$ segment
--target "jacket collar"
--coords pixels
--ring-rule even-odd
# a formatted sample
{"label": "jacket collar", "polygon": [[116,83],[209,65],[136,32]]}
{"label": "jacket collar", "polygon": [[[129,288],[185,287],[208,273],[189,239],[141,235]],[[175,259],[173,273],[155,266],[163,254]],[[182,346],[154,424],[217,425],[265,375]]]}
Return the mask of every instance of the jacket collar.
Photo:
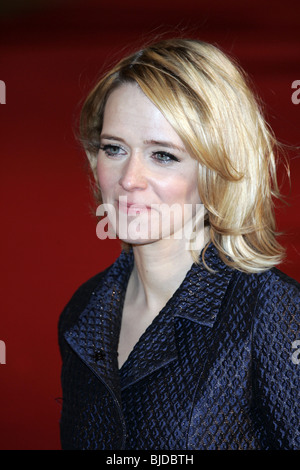
{"label": "jacket collar", "polygon": [[[99,286],[93,293],[88,304],[80,316],[78,321],[72,329],[65,333],[65,338],[73,349],[90,368],[111,390],[116,395],[116,399],[120,402],[120,387],[125,388],[178,357],[175,334],[177,318],[184,318],[198,324],[212,328],[218,316],[224,296],[232,275],[232,270],[221,261],[215,247],[211,244],[206,251],[205,258],[206,263],[212,271],[208,271],[201,260],[199,264],[193,264],[182,283],[150,326],[142,336],[119,372],[118,365],[117,352],[121,323],[122,311],[128,282],[133,266],[133,254],[122,252],[120,256],[111,267]],[[151,341],[151,347],[146,346]]]}
{"label": "jacket collar", "polygon": [[111,391],[117,391],[117,400],[120,401],[117,352],[121,323],[122,311],[127,285],[133,266],[133,257],[132,253],[127,254],[123,251],[120,256],[110,268],[107,273],[101,280],[99,286],[93,291],[86,307],[80,315],[76,324],[64,334],[65,338],[71,347],[93,372],[96,376],[102,380]]}
{"label": "jacket collar", "polygon": [[202,261],[202,253],[200,256],[200,264],[193,264],[182,284],[176,293],[176,300],[174,306],[175,312],[175,317],[182,317],[206,326],[212,327],[217,319],[225,294],[232,276],[233,270],[222,261],[219,256],[217,250],[213,244],[210,244],[205,254],[205,262],[209,270],[207,269]]}

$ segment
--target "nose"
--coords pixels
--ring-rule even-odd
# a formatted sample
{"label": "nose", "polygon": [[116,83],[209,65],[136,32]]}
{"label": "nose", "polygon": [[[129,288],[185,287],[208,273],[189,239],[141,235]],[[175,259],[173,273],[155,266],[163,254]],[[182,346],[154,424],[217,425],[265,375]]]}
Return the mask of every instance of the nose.
{"label": "nose", "polygon": [[146,189],[147,185],[146,169],[143,160],[143,156],[139,152],[135,152],[130,155],[125,164],[123,168],[119,182],[123,189],[127,191],[140,190]]}

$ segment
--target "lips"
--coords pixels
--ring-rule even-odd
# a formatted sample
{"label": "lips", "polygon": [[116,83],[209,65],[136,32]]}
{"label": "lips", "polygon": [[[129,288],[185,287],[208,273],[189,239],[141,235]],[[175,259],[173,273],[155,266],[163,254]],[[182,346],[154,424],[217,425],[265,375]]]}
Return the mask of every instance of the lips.
{"label": "lips", "polygon": [[118,208],[119,210],[129,215],[135,215],[139,214],[143,212],[147,212],[151,210],[151,207],[147,205],[139,203],[131,202],[125,202],[121,200],[119,200],[118,202],[117,200]]}

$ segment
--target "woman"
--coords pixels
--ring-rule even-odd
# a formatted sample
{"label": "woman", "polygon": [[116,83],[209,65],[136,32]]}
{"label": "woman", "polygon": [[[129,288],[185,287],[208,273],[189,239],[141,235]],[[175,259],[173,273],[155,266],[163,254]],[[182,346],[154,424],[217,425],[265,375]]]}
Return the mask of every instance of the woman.
{"label": "woman", "polygon": [[[195,450],[201,449],[300,449],[299,413],[297,404],[299,385],[299,366],[293,356],[295,343],[299,338],[299,285],[274,267],[283,259],[283,250],[276,240],[272,197],[279,197],[275,165],[276,142],[265,122],[255,99],[240,68],[214,46],[196,40],[174,39],[153,44],[122,60],[99,81],[86,100],[81,114],[81,137],[95,178],[98,200],[108,212],[111,225],[123,244],[122,253],[113,265],[81,286],[66,307],[60,319],[59,335],[63,364],[62,371],[63,405],[61,421],[61,439],[63,449]],[[176,204],[176,211],[167,218],[165,210]]]}

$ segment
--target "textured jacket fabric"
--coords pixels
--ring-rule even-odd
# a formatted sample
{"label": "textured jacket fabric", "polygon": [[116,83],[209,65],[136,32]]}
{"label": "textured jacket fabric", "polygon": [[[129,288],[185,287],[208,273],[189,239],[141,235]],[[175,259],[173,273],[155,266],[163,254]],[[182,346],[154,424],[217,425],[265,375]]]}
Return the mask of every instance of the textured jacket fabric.
{"label": "textured jacket fabric", "polygon": [[79,288],[62,313],[59,323],[59,341],[63,363],[61,376],[63,393],[63,404],[60,424],[62,449],[139,450],[300,449],[299,384],[300,366],[295,345],[300,339],[299,307],[300,303],[299,284],[275,268],[259,274],[246,274],[230,268],[221,261],[214,246],[210,245],[206,255],[206,262],[215,272],[208,271],[203,264],[193,264],[183,282],[141,337],[119,371],[117,352],[123,304],[127,285],[133,265],[133,254],[123,252],[111,267],[91,279]]}

